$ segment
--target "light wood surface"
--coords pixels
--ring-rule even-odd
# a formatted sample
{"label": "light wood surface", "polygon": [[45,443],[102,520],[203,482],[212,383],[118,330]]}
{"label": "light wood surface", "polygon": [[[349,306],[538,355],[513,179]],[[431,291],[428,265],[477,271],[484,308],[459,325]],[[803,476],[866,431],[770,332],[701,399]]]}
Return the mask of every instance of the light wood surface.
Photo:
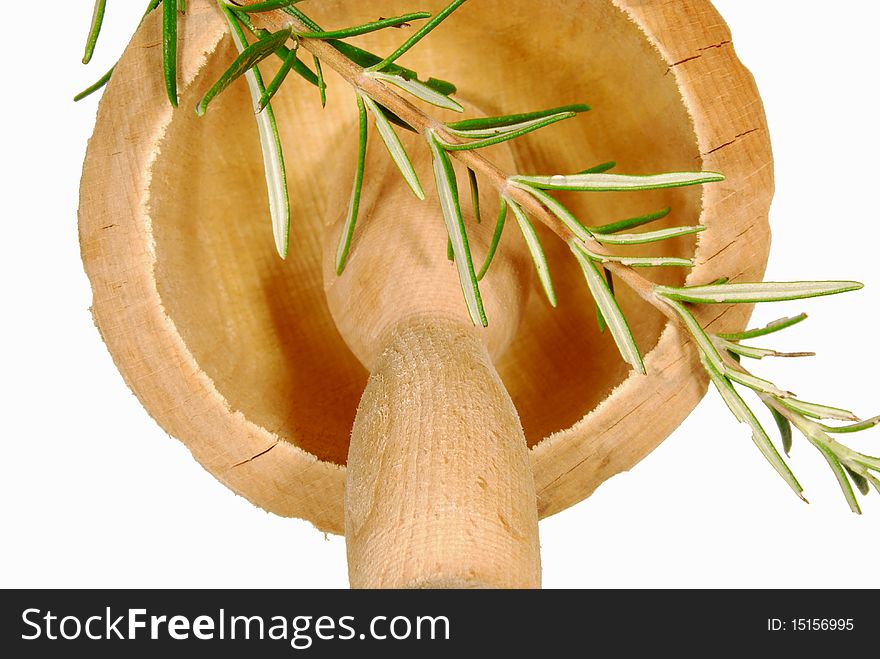
{"label": "light wood surface", "polygon": [[[329,106],[322,112],[313,89],[292,80],[274,101],[281,125],[295,210],[290,258],[284,263],[274,255],[257,136],[244,83],[231,86],[201,120],[191,108],[235,54],[213,2],[192,0],[181,24],[181,108],[173,113],[163,95],[159,21],[148,19],[129,46],[104,96],[83,172],[80,213],[81,252],[94,292],[93,317],[126,381],[161,427],[187,444],[196,459],[229,488],[275,514],[306,518],[323,530],[342,533],[344,489],[350,433],[369,374],[338,330],[325,293],[322,261],[324,226],[341,164],[355,162],[346,139],[355,119],[351,92],[329,73]],[[519,170],[529,173],[577,170],[613,158],[626,173],[703,168],[725,172],[727,181],[707,188],[621,195],[565,196],[564,201],[590,225],[672,205],[669,224],[705,223],[699,242],[686,238],[660,248],[667,254],[697,254],[688,282],[706,282],[722,276],[754,280],[762,275],[770,240],[766,218],[773,187],[771,156],[761,104],[750,75],[737,61],[725,23],[706,0],[482,0],[468,4],[404,60],[424,73],[456,81],[462,95],[488,112],[512,112],[586,100],[596,108],[590,114],[523,140],[514,151]],[[622,304],[646,358],[647,377],[627,373],[609,337],[597,333],[592,302],[564,244],[541,232],[561,301],[555,311],[534,290],[496,367],[519,416],[528,443],[540,517],[552,514],[588,496],[604,480],[635,465],[679,424],[703,395],[706,384],[692,352],[660,315],[623,291]],[[327,0],[310,7],[319,23],[338,26],[413,9],[407,0],[360,3]],[[706,309],[702,320],[720,331],[743,327],[749,309]],[[368,47],[387,53],[404,37],[397,30],[360,40]],[[650,273],[662,282],[682,282],[683,272]],[[444,2],[425,0],[423,7],[434,11]]]}

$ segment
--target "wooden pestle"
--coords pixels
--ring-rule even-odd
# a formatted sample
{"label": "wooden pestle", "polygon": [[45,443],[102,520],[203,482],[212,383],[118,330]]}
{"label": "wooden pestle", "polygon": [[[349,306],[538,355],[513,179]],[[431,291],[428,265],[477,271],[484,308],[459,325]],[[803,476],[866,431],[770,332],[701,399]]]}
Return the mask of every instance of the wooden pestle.
{"label": "wooden pestle", "polygon": [[[513,222],[507,229],[492,265],[480,286],[489,320],[489,328],[475,328],[468,317],[454,264],[447,259],[445,226],[434,189],[430,154],[422,136],[399,131],[428,197],[419,202],[405,184],[376,132],[371,129],[360,215],[345,272],[337,277],[334,258],[351,189],[344,187],[332,202],[324,237],[324,280],[328,303],[340,333],[371,374],[356,415],[349,448],[345,501],[345,531],[351,587],[359,588],[480,587],[499,588],[539,588],[540,564],[535,486],[524,435],[516,409],[493,364],[511,342],[529,292],[531,263]],[[482,192],[483,224],[477,224],[470,209],[467,179],[458,171],[461,202],[476,269],[480,267],[492,235],[497,206],[494,194]],[[501,166],[513,170],[513,155],[506,146],[493,148]],[[350,181],[350,164],[341,180]]]}

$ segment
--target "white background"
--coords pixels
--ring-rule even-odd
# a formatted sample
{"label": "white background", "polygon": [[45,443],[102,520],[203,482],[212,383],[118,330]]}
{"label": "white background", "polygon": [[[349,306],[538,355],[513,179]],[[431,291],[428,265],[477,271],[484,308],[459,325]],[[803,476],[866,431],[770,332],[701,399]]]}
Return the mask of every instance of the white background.
{"label": "white background", "polygon": [[[144,2],[111,2],[94,63],[87,69],[78,63],[92,7],[88,0],[51,3],[51,32],[32,39],[33,31],[13,29],[6,49],[18,62],[3,90],[2,205],[2,363],[2,475],[0,479],[0,586],[9,587],[346,587],[344,540],[325,536],[306,522],[271,517],[225,489],[193,461],[184,447],[161,432],[122,382],[89,317],[90,291],[79,258],[76,228],[77,189],[84,148],[93,124],[96,98],[74,106],[70,97],[104,71],[122,48]],[[752,0],[717,0],[716,5],[731,25],[738,54],[756,77],[766,105],[776,157],[777,193],[771,216],[774,236],[768,279],[842,278],[866,281],[865,292],[758,310],[756,322],[807,309],[812,319],[773,342],[786,348],[817,350],[816,359],[763,365],[762,371],[808,399],[849,406],[866,417],[878,412],[876,343],[880,272],[876,255],[880,221],[872,173],[878,152],[876,26],[880,20],[880,2],[835,3]],[[820,454],[797,437],[792,463],[812,504],[801,504],[768,466],[713,392],[667,442],[629,473],[608,481],[593,497],[540,525],[546,587],[880,587],[877,557],[880,499],[875,492],[864,501],[864,517],[850,514]],[[880,454],[880,431],[852,438],[853,445]],[[40,25],[41,12],[33,11],[32,27]]]}

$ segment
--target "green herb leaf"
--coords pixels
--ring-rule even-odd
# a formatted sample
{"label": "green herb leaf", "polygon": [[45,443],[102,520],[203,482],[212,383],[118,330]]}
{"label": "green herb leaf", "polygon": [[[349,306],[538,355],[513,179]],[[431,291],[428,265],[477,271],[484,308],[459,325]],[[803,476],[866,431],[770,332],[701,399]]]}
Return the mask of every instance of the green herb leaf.
{"label": "green herb leaf", "polygon": [[[498,134],[494,129],[502,128],[507,129],[525,123],[543,119],[554,115],[586,112],[590,110],[590,106],[582,104],[562,106],[540,111],[471,119],[447,123],[446,127],[452,131],[464,131],[474,133],[474,137],[488,137]],[[615,163],[606,163],[600,166],[611,165],[607,168],[613,167]]]}
{"label": "green herb leaf", "polygon": [[348,209],[336,255],[336,273],[341,275],[345,267],[358,215],[365,165],[368,134],[368,126],[366,108],[361,95],[357,95],[357,101],[359,116],[359,143],[357,164],[353,188]]}
{"label": "green herb leaf", "polygon": [[679,187],[716,182],[724,180],[723,175],[711,172],[679,172],[655,175],[594,174],[557,175],[549,176],[514,176],[515,180],[542,189],[582,191],[623,191],[648,190]]}
{"label": "green herb leaf", "polygon": [[762,392],[781,399],[790,398],[794,396],[791,392],[783,391],[771,382],[744,372],[731,368],[726,368],[724,374],[729,380],[743,385],[756,391]]}
{"label": "green herb leaf", "polygon": [[480,224],[482,220],[480,208],[479,185],[475,171],[468,167],[467,169],[469,185],[471,196],[471,202],[476,222]]}
{"label": "green herb leaf", "polygon": [[453,166],[447,155],[439,144],[433,131],[429,131],[427,137],[432,156],[435,181],[441,208],[449,237],[452,242],[460,283],[471,319],[473,323],[484,327],[488,325],[473,264],[459,201],[457,183]]}
{"label": "green herb leaf", "polygon": [[849,466],[843,465],[847,473],[862,495],[866,495],[869,494],[870,488],[867,478],[853,470]]}
{"label": "green herb leaf", "polygon": [[765,404],[770,411],[778,428],[781,438],[784,451],[787,456],[790,455],[792,447],[792,432],[791,425],[787,418],[770,405],[766,403]]}
{"label": "green herb leaf", "polygon": [[770,302],[801,299],[841,293],[860,289],[864,286],[859,282],[843,281],[808,281],[806,282],[769,282],[728,284],[680,288],[664,287],[656,287],[656,292],[668,298],[695,303],[749,303]]}
{"label": "green herb leaf", "polygon": [[297,47],[289,50],[277,72],[266,88],[266,90],[260,99],[258,107],[260,111],[269,103],[276,93],[297,61]]}
{"label": "green herb leaf", "polygon": [[343,39],[361,35],[387,28],[398,27],[406,24],[411,21],[430,18],[431,14],[428,12],[415,12],[395,17],[382,19],[353,27],[329,31],[324,31],[304,32],[299,34],[300,37],[324,40],[331,39]]}
{"label": "green herb leaf", "polygon": [[671,211],[671,207],[643,215],[610,223],[596,227],[590,227],[592,233],[611,234],[639,227],[666,217]]}
{"label": "green herb leaf", "polygon": [[299,0],[268,0],[248,5],[233,4],[225,0],[226,4],[237,13],[239,12],[248,13],[255,13],[266,12],[285,8]]}
{"label": "green herb leaf", "polygon": [[827,446],[820,442],[814,441],[814,444],[826,460],[831,468],[850,508],[855,514],[861,514],[861,510],[845,470],[836,456]]}
{"label": "green herb leaf", "polygon": [[789,358],[815,356],[814,352],[781,352],[774,350],[761,348],[739,344],[728,340],[719,338],[718,340],[721,347],[731,353],[749,358],[761,360],[765,357],[778,357]]}
{"label": "green herb leaf", "polygon": [[317,56],[313,56],[313,63],[318,83],[318,87],[320,96],[320,100],[322,108],[326,106],[326,83],[323,74],[322,64]]}
{"label": "green herb leaf", "polygon": [[646,374],[645,367],[631,331],[614,295],[609,288],[606,279],[601,275],[587,252],[576,242],[572,240],[569,245],[581,267],[590,290],[624,361],[631,365],[640,374]]}
{"label": "green herb leaf", "polygon": [[601,243],[605,244],[630,245],[643,244],[657,242],[677,237],[699,233],[705,230],[705,226],[699,225],[697,226],[689,226],[675,227],[636,234],[596,234],[595,239]]}
{"label": "green herb leaf", "polygon": [[420,81],[413,79],[407,79],[400,76],[379,72],[371,73],[371,76],[377,79],[391,84],[405,91],[419,99],[437,107],[451,110],[459,112],[463,112],[464,108],[454,100],[444,95],[437,92]]}
{"label": "green herb leaf", "polygon": [[843,434],[863,431],[874,427],[880,424],[880,416],[876,416],[864,421],[849,425],[840,427],[833,427],[822,424],[818,424],[823,431],[835,434]]}
{"label": "green herb leaf", "polygon": [[[448,151],[457,151],[474,150],[491,146],[518,138],[522,136],[553,124],[576,116],[575,113],[562,113],[543,119],[522,123],[513,129],[502,132],[494,136],[458,144],[443,142],[444,149]],[[464,130],[453,133],[463,137],[467,137]]]}
{"label": "green herb leaf", "polygon": [[177,83],[177,7],[176,0],[164,0],[163,5],[163,67],[166,89],[170,103],[174,107],[178,106]]}
{"label": "green herb leaf", "polygon": [[367,108],[374,116],[379,134],[395,163],[409,186],[418,199],[425,200],[425,195],[414,168],[403,146],[382,109],[367,95],[359,93]]}
{"label": "green herb leaf", "polygon": [[591,257],[595,261],[604,263],[607,262],[614,262],[633,267],[693,267],[693,260],[677,257],[667,257],[663,256],[653,257],[636,257],[602,254],[595,253],[582,246],[581,249]]}
{"label": "green herb leaf", "polygon": [[705,366],[720,377],[724,377],[726,367],[716,347],[691,312],[678,302],[671,300],[667,300],[667,304],[673,308],[681,318],[686,328],[693,338],[701,355]]}
{"label": "green herb leaf", "polygon": [[88,64],[92,57],[101,29],[105,12],[106,4],[106,0],[96,0],[93,11],[93,13],[82,62],[84,64]]}
{"label": "green herb leaf", "polygon": [[104,87],[109,81],[115,69],[115,65],[110,69],[100,79],[73,97],[74,102],[80,101]]}
{"label": "green herb leaf", "polygon": [[[260,140],[267,186],[270,213],[276,249],[282,259],[287,257],[289,243],[290,223],[290,205],[286,179],[286,171],[281,142],[273,109],[270,103],[264,110],[255,113]],[[244,73],[255,109],[259,107],[260,100],[265,92],[265,88],[261,74],[257,68],[252,68]],[[247,50],[247,41],[244,33],[232,11],[223,7],[224,14],[230,27],[232,38],[240,54]]]}
{"label": "green herb leaf", "polygon": [[[806,313],[802,313],[796,316],[783,318],[771,322],[762,328],[750,329],[739,333],[719,334],[718,336],[724,339],[736,341],[751,339],[771,334],[785,329],[801,322],[808,317]],[[727,283],[726,279],[719,283]]]}
{"label": "green herb leaf", "polygon": [[[598,304],[595,304],[597,319],[597,323],[599,331],[604,334],[607,327],[603,314]],[[607,268],[603,268],[605,278],[609,289],[612,295],[614,295],[614,282],[612,274]]]}
{"label": "green herb leaf", "polygon": [[539,239],[531,223],[522,208],[511,200],[507,198],[507,203],[513,212],[530,253],[540,282],[547,298],[552,307],[557,307],[557,297],[553,286],[548,264]]}
{"label": "green herb leaf", "polygon": [[481,269],[477,276],[479,282],[486,274],[498,248],[505,224],[507,214],[508,206],[506,199],[501,195],[499,198],[499,209],[494,232],[488,251]]}
{"label": "green herb leaf", "polygon": [[[238,56],[202,98],[196,108],[196,113],[200,116],[204,115],[210,102],[233,82],[248,71],[253,70],[257,64],[271,55],[291,37],[291,29],[287,28],[274,33],[268,33],[253,44],[245,46]],[[261,107],[262,95],[258,100],[257,108]]]}
{"label": "green herb leaf", "polygon": [[843,409],[802,401],[794,398],[788,398],[780,401],[785,406],[808,417],[819,419],[830,419],[859,422],[861,420],[851,412]]}
{"label": "green herb leaf", "polygon": [[385,70],[387,66],[395,61],[413,47],[433,30],[441,23],[453,12],[465,2],[465,0],[453,0],[453,2],[437,14],[418,30],[397,49],[390,55],[378,63],[369,67],[368,71],[380,71]]}
{"label": "green herb leaf", "polygon": [[853,461],[869,469],[880,471],[880,459],[858,453],[853,452],[854,454]]}
{"label": "green herb leaf", "polygon": [[615,167],[618,164],[614,161],[610,161],[601,163],[589,168],[583,170],[577,173],[582,174],[603,173]]}

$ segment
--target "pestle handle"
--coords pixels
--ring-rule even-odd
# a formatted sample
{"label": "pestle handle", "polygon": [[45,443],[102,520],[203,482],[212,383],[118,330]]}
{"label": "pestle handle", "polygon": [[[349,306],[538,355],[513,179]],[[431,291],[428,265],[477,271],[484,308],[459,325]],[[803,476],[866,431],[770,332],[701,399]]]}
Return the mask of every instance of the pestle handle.
{"label": "pestle handle", "polygon": [[350,581],[355,588],[540,588],[540,561],[535,490],[525,437],[515,408],[476,329],[457,320],[435,317],[406,321],[389,332],[363,395],[354,424],[349,452],[345,498],[345,525]]}

